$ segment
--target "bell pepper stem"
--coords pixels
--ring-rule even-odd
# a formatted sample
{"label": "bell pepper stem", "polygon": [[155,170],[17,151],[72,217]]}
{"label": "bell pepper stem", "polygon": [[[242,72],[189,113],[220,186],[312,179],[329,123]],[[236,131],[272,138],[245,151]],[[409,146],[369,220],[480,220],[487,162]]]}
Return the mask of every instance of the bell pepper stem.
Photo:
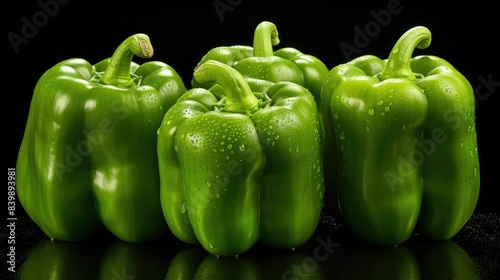
{"label": "bell pepper stem", "polygon": [[119,45],[113,54],[108,65],[101,78],[99,83],[123,87],[130,87],[135,84],[130,75],[130,66],[134,55],[143,58],[151,58],[154,51],[149,38],[146,34],[138,33],[127,38]]}
{"label": "bell pepper stem", "polygon": [[418,26],[409,30],[402,35],[396,43],[391,52],[388,58],[387,63],[384,69],[379,75],[379,79],[383,80],[391,78],[398,78],[407,79],[411,81],[415,81],[416,77],[410,66],[410,61],[415,48],[424,49],[430,45],[431,41],[431,33],[426,27]]}
{"label": "bell pepper stem", "polygon": [[220,62],[212,60],[208,60],[197,68],[195,70],[193,76],[196,81],[201,84],[210,82],[218,84],[223,88],[225,93],[226,93],[224,110],[228,112],[241,113],[251,112],[257,109],[260,101],[254,95],[250,87],[241,74],[233,68]]}
{"label": "bell pepper stem", "polygon": [[263,21],[256,27],[254,35],[253,48],[253,56],[260,57],[268,57],[273,55],[273,46],[278,45],[280,41],[279,39],[278,32],[276,26],[272,23],[267,21]]}

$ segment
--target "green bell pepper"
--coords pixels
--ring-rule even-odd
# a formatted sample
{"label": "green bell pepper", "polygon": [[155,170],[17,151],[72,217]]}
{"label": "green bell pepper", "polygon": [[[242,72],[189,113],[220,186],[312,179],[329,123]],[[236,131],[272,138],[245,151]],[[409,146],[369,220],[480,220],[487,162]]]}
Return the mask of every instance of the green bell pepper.
{"label": "green bell pepper", "polygon": [[322,114],[330,134],[325,145],[335,145],[337,154],[331,164],[338,164],[336,193],[343,219],[350,229],[361,239],[385,245],[397,245],[403,243],[412,233],[418,224],[418,230],[430,239],[441,240],[449,239],[461,229],[471,216],[477,203],[479,191],[479,166],[475,125],[475,111],[473,90],[467,79],[445,60],[434,56],[411,57],[415,48],[426,48],[430,45],[431,33],[426,27],[418,26],[407,31],[396,43],[387,60],[382,60],[369,54],[332,68],[326,79],[322,89]]}
{"label": "green bell pepper", "polygon": [[161,187],[161,200],[165,217],[170,229],[180,240],[190,243],[200,243],[210,253],[222,256],[243,254],[259,240],[268,245],[279,248],[293,248],[306,242],[315,231],[323,204],[323,180],[319,118],[315,101],[312,95],[305,87],[289,82],[263,82],[259,80],[251,83],[262,92],[255,92],[241,74],[226,64],[209,60],[195,70],[194,79],[201,84],[217,84],[212,89],[194,88],[186,92],[166,114],[159,129],[158,142],[158,153]]}
{"label": "green bell pepper", "polygon": [[[233,67],[245,77],[260,79],[273,82],[285,81],[294,82],[307,88],[313,95],[316,101],[319,99],[323,80],[329,70],[321,60],[314,56],[303,53],[295,48],[286,47],[273,52],[273,46],[278,45],[280,42],[276,25],[272,22],[264,21],[256,26],[253,42],[253,47],[241,45],[215,47],[202,57],[197,67],[208,60],[215,60]],[[200,87],[199,83],[193,79],[192,82],[192,87]]]}
{"label": "green bell pepper", "polygon": [[139,66],[131,61],[134,55],[144,58],[150,58],[154,52],[147,34],[136,34],[126,39],[116,50],[111,58],[101,61],[94,66],[80,58],[68,59],[57,64],[43,74],[35,87],[23,140],[18,154],[17,169],[17,189],[20,202],[30,217],[50,237],[57,240],[74,241],[87,239],[105,226],[111,232],[123,241],[138,242],[154,239],[164,234],[168,229],[163,217],[159,198],[160,186],[156,153],[156,132],[165,113],[186,89],[180,76],[167,64],[157,61],[147,62]]}

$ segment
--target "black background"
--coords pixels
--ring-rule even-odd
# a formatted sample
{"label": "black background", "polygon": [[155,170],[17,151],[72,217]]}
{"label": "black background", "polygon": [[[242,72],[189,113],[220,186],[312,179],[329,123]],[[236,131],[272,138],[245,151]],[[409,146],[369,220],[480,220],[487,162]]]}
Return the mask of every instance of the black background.
{"label": "black background", "polygon": [[[429,54],[440,56],[455,66],[469,81],[476,90],[476,120],[480,161],[481,189],[476,213],[499,212],[498,199],[499,176],[498,147],[500,75],[499,65],[500,47],[499,39],[500,25],[500,13],[492,1],[470,1],[461,5],[454,2],[443,2],[439,5],[417,0],[384,1],[367,3],[353,1],[305,1],[301,2],[240,0],[236,1],[138,1],[131,3],[121,2],[108,4],[104,1],[61,0],[43,1],[57,4],[57,9],[52,6],[51,14],[47,13],[37,1],[7,1],[2,6],[2,50],[4,62],[3,73],[3,145],[2,156],[4,169],[15,167],[17,155],[24,131],[34,87],[39,77],[54,64],[68,58],[79,57],[94,63],[110,56],[114,50],[126,37],[139,32],[148,34],[155,50],[152,60],[160,60],[172,66],[181,76],[189,89],[193,70],[197,63],[206,52],[215,46],[240,44],[251,45],[254,31],[257,24],[264,20],[272,21],[278,28],[281,42],[275,49],[283,47],[293,47],[319,58],[330,68],[361,55],[370,54],[385,58],[400,35],[412,27],[422,25],[430,29],[433,37],[430,47],[424,50],[415,50],[414,55]],[[22,36],[27,20],[36,28],[28,30],[27,42],[14,47],[7,34]],[[388,5],[397,5],[399,13],[390,14],[383,24],[377,23],[374,13],[387,13]],[[362,46],[356,39],[356,28],[363,30],[367,27],[371,27],[367,41]],[[341,44],[356,47],[358,52],[347,57],[341,48]],[[17,215],[24,215],[18,203]],[[483,83],[490,80],[489,87]],[[135,58],[138,63],[145,61]]]}

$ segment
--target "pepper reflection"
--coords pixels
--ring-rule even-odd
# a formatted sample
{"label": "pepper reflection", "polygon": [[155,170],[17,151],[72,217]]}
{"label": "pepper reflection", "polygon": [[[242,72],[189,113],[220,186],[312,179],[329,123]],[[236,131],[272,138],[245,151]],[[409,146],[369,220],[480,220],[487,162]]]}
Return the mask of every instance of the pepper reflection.
{"label": "pepper reflection", "polygon": [[27,258],[21,269],[21,279],[69,279],[76,280],[103,279],[110,280],[133,279],[164,279],[168,280],[199,279],[305,279],[309,280],[322,279],[479,279],[475,263],[464,250],[451,240],[440,242],[411,242],[408,246],[384,247],[343,243],[328,258],[316,259],[313,251],[306,247],[295,250],[275,250],[260,245],[238,257],[217,257],[209,253],[200,246],[181,243],[173,243],[169,240],[140,244],[128,243],[120,240],[73,242],[52,241],[46,237],[40,240],[28,254]]}
{"label": "pepper reflection", "polygon": [[[260,250],[252,249],[246,254],[240,257],[218,257],[208,253],[203,248],[197,247],[180,252],[171,262],[165,280],[171,280],[176,279],[180,280],[189,279],[215,279],[219,280],[248,279],[248,280],[259,279],[328,279],[319,264],[304,252],[288,250]],[[307,263],[306,267],[303,266]]]}
{"label": "pepper reflection", "polygon": [[103,254],[107,251],[107,245],[98,243],[94,240],[78,242],[51,241],[50,237],[44,236],[29,252],[25,262],[21,265],[20,279],[25,280],[33,280],[48,279],[55,280],[70,279],[81,280],[95,279],[101,263]]}
{"label": "pepper reflection", "polygon": [[414,250],[422,272],[422,276],[427,279],[465,279],[469,280],[480,279],[476,265],[463,249],[450,239],[442,242],[435,242],[423,243],[419,248]]}

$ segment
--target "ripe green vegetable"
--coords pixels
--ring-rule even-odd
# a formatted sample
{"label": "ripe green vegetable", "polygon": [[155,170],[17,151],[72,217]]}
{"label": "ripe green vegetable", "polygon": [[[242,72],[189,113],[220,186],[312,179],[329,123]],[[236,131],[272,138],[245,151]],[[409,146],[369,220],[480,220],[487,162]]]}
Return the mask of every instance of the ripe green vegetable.
{"label": "ripe green vegetable", "polygon": [[234,69],[220,62],[208,60],[194,71],[194,79],[201,84],[216,84],[209,89],[194,88],[185,93],[166,114],[159,130],[158,141],[158,153],[161,183],[161,198],[164,214],[171,231],[181,240],[191,243],[200,243],[206,250],[215,255],[238,255],[247,251],[259,240],[271,246],[281,248],[293,248],[306,242],[315,231],[323,204],[323,180],[319,118],[316,104],[312,95],[305,87],[289,82],[248,81]]}
{"label": "ripe green vegetable", "polygon": [[153,61],[138,65],[132,62],[133,55],[148,59],[154,54],[148,35],[136,34],[126,39],[116,50],[112,57],[93,65],[79,58],[65,60],[57,64],[43,74],[35,88],[24,136],[18,156],[17,167],[17,190],[20,202],[30,217],[50,237],[57,240],[72,241],[83,240],[95,234],[103,225],[116,236],[125,241],[140,242],[158,238],[169,230],[162,214],[159,196],[160,188],[156,150],[156,132],[166,111],[186,89],[180,76],[167,64]]}
{"label": "ripe green vegetable", "polygon": [[332,68],[322,88],[322,115],[326,133],[326,145],[332,145],[336,149],[324,159],[330,162],[328,173],[338,168],[336,186],[334,190],[337,195],[342,216],[349,228],[359,237],[368,241],[385,245],[397,245],[403,243],[412,233],[418,224],[418,231],[431,239],[444,240],[453,237],[466,223],[474,211],[479,196],[479,165],[475,124],[475,111],[473,90],[467,79],[449,63],[435,56],[419,56],[411,59],[414,48],[428,48],[432,36],[427,28],[418,26],[403,34],[392,50],[388,59],[383,60],[369,54]]}

